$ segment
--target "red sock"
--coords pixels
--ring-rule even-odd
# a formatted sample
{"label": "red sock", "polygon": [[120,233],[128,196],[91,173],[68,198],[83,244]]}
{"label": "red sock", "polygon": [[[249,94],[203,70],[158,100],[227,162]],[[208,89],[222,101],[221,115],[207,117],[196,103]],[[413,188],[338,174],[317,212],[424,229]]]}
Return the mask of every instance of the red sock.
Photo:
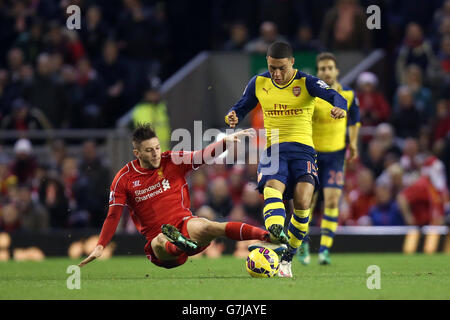
{"label": "red sock", "polygon": [[170,254],[170,255],[177,256],[181,255],[184,252],[178,248],[178,247],[171,243],[172,242],[167,241],[165,245],[166,252]]}
{"label": "red sock", "polygon": [[228,222],[225,228],[225,233],[227,237],[233,240],[259,240],[263,241],[268,233],[268,231],[263,230],[263,229],[239,222]]}

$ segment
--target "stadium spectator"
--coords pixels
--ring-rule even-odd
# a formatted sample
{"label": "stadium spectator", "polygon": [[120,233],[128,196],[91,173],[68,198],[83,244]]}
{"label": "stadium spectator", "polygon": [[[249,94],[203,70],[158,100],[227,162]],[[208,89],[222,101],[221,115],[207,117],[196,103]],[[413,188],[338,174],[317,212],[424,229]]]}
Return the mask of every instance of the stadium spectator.
{"label": "stadium spectator", "polygon": [[79,199],[78,204],[78,209],[85,210],[89,213],[89,223],[91,227],[100,228],[104,220],[107,211],[108,195],[107,191],[110,183],[110,172],[103,164],[98,154],[98,147],[95,141],[89,140],[83,143],[82,148],[82,158],[79,166],[80,180],[80,184],[85,191],[84,194],[84,199]]}
{"label": "stadium spectator", "polygon": [[320,39],[322,43],[327,49],[332,51],[339,50],[362,50],[366,51],[372,48],[372,42],[371,35],[366,25],[367,18],[358,0],[338,0],[333,8],[329,9],[324,18],[320,34]]}
{"label": "stadium spectator", "polygon": [[256,184],[252,183],[247,183],[244,188],[242,195],[242,202],[238,205],[234,207],[230,214],[230,220],[236,221],[241,221],[252,225],[259,226],[264,226],[264,220],[262,215],[264,204],[264,200],[261,196],[256,188]]}
{"label": "stadium spectator", "polygon": [[377,182],[375,188],[375,197],[376,201],[374,205],[369,209],[368,215],[370,219],[371,223],[369,224],[376,226],[391,226],[404,225],[403,219],[399,209],[398,208],[397,203],[393,200],[391,190],[391,186],[388,184]]}
{"label": "stadium spectator", "polygon": [[277,25],[271,21],[265,21],[260,25],[259,32],[259,37],[248,42],[245,47],[244,50],[251,53],[255,53],[266,54],[268,49],[269,45],[275,41],[286,41],[286,37],[279,35]]}
{"label": "stadium spectator", "polygon": [[323,51],[321,46],[318,40],[314,39],[314,34],[312,28],[308,25],[303,24],[298,26],[296,34],[292,44],[294,51],[303,51],[318,52]]}
{"label": "stadium spectator", "polygon": [[19,184],[30,183],[34,176],[36,172],[38,162],[33,154],[33,148],[31,142],[27,139],[23,138],[16,141],[14,148],[15,157],[13,161],[10,165],[10,170],[13,175],[17,176],[18,182]]}
{"label": "stadium spectator", "polygon": [[389,165],[377,179],[376,181],[377,185],[379,183],[385,186],[389,185],[391,197],[394,199],[398,194],[398,193],[404,189],[403,176],[403,169],[399,163],[394,163]]}
{"label": "stadium spectator", "polygon": [[41,183],[38,190],[39,200],[46,208],[49,213],[49,217],[50,227],[53,229],[57,229],[66,228],[68,225],[68,217],[70,212],[69,207],[69,202],[65,194],[64,186],[58,176],[52,173],[48,173],[41,179]]}
{"label": "stadium spectator", "polygon": [[391,122],[396,129],[396,133],[398,137],[402,138],[413,137],[418,137],[421,124],[421,115],[414,104],[413,95],[409,87],[405,86],[400,86],[397,90],[398,111],[393,114]]}
{"label": "stadium spectator", "polygon": [[397,200],[398,205],[402,213],[405,222],[409,225],[416,225],[420,226],[432,224],[437,225],[442,224],[444,215],[444,202],[448,192],[445,177],[445,166],[440,160],[432,156],[427,159],[422,168],[421,177],[410,186],[405,189],[398,195]]}
{"label": "stadium spectator", "polygon": [[243,193],[245,185],[245,182],[243,174],[245,169],[244,170],[244,166],[240,165],[234,165],[231,169],[228,178],[229,187],[230,195],[232,200],[235,205],[240,203],[243,199]]}
{"label": "stadium spectator", "polygon": [[386,154],[386,151],[383,144],[379,140],[373,139],[369,144],[367,152],[362,154],[362,161],[365,166],[377,177],[381,174],[385,167],[384,159]]}
{"label": "stadium spectator", "polygon": [[117,120],[123,113],[124,104],[127,107],[127,90],[126,86],[128,74],[127,64],[119,57],[119,49],[116,42],[112,41],[106,41],[103,47],[101,58],[97,64],[96,69],[103,78],[106,92],[105,93],[106,97],[101,111],[103,122],[104,120],[103,126],[108,127],[114,127]]}
{"label": "stadium spectator", "polygon": [[435,81],[442,92],[448,92],[448,88],[450,88],[450,35],[446,35],[448,36],[443,37],[440,44],[440,48],[437,54],[438,64],[439,64],[437,73]]}
{"label": "stadium spectator", "polygon": [[41,18],[34,17],[28,30],[27,30],[19,34],[15,42],[16,46],[21,49],[24,54],[25,61],[30,62],[35,62],[39,54],[43,51],[43,44],[44,24]]}
{"label": "stadium spectator", "polygon": [[410,185],[419,178],[421,165],[423,163],[423,159],[419,153],[419,147],[417,139],[411,138],[407,138],[404,143],[403,150],[403,154],[400,160],[400,164],[402,168],[403,174],[403,180],[405,187]]}
{"label": "stadium spectator", "polygon": [[357,94],[360,104],[361,125],[366,126],[372,126],[388,120],[391,112],[391,108],[383,93],[377,90],[378,80],[377,76],[370,72],[362,72],[357,79]]}
{"label": "stadium spectator", "polygon": [[387,155],[391,154],[393,158],[400,159],[402,152],[400,145],[401,145],[399,140],[395,135],[394,129],[391,124],[387,123],[380,123],[375,129],[374,139],[380,142]]}
{"label": "stadium spectator", "polygon": [[8,189],[17,185],[18,181],[17,176],[16,176],[10,172],[8,164],[9,164],[8,158],[4,155],[0,153],[0,204],[7,197],[8,193]]}
{"label": "stadium spectator", "polygon": [[8,61],[9,73],[12,81],[14,82],[20,79],[20,70],[24,63],[24,55],[21,49],[17,48],[11,48],[8,53]]}
{"label": "stadium spectator", "polygon": [[224,43],[223,50],[230,51],[239,51],[244,50],[244,48],[247,43],[249,38],[247,26],[242,22],[235,22],[230,26],[229,37],[228,41],[226,41],[225,45]]}
{"label": "stadium spectator", "polygon": [[20,131],[45,129],[49,128],[49,123],[46,117],[39,110],[35,109],[30,109],[29,104],[23,99],[19,98],[13,101],[11,113],[7,115],[2,119],[1,123],[0,128],[4,130],[22,130]]}
{"label": "stadium spectator", "polygon": [[102,11],[100,7],[93,5],[88,7],[86,14],[86,18],[83,22],[80,31],[80,36],[86,49],[87,54],[91,59],[95,59],[99,57],[101,53],[103,43],[104,43],[108,35],[108,26],[105,19],[103,19],[102,15]]}
{"label": "stadium spectator", "polygon": [[210,187],[210,191],[209,189],[210,195],[207,204],[215,213],[217,217],[218,221],[224,221],[228,216],[233,208],[233,204],[230,196],[226,179],[222,177],[217,177],[211,182]]}
{"label": "stadium spectator", "polygon": [[369,209],[375,204],[374,185],[374,177],[372,171],[368,169],[361,169],[357,178],[357,189],[350,192],[348,196],[350,202],[349,213],[348,217],[342,217],[344,220],[344,224],[349,225],[357,225],[363,223],[364,220],[366,220]]}
{"label": "stadium spectator", "polygon": [[[207,191],[208,193],[208,178],[203,166],[201,167],[192,174],[190,182],[191,182],[190,187],[191,205],[194,211],[196,211],[206,204],[208,196]],[[213,220],[215,219],[210,219]]]}
{"label": "stadium spectator", "polygon": [[[413,96],[414,104],[416,108],[420,113],[422,117],[422,123],[426,124],[429,119],[435,114],[435,110],[433,104],[431,90],[423,85],[422,72],[419,66],[412,64],[407,66],[405,72],[406,86],[410,89]],[[399,107],[394,99],[394,107]],[[397,108],[395,111],[398,112]]]}
{"label": "stadium spectator", "polygon": [[29,87],[26,88],[24,97],[30,102],[31,106],[40,109],[48,119],[51,125],[56,128],[65,128],[69,127],[71,119],[69,118],[71,112],[68,108],[66,93],[64,89],[51,75],[51,67],[50,54],[42,53],[38,56],[37,63],[37,73]]}
{"label": "stadium spectator", "polygon": [[443,38],[450,36],[450,16],[444,16],[440,22],[436,32],[432,35],[432,44],[434,52],[438,52]]}
{"label": "stadium spectator", "polygon": [[166,103],[162,100],[159,85],[159,79],[153,79],[152,83],[148,87],[145,92],[142,101],[133,108],[132,117],[133,126],[136,127],[141,122],[150,122],[159,138],[161,149],[165,151],[170,149],[170,144],[171,130],[170,126],[168,110]]}
{"label": "stadium spectator", "polygon": [[450,132],[450,100],[446,99],[440,99],[437,103],[437,114],[436,121],[434,125],[433,134],[433,143],[439,140],[444,139],[446,135]]}
{"label": "stadium spectator", "polygon": [[20,219],[21,223],[21,229],[27,231],[42,231],[46,230],[49,226],[49,215],[47,211],[43,205],[36,201],[33,201],[30,187],[27,185],[20,185],[18,188],[16,205]]}
{"label": "stadium spectator", "polygon": [[430,78],[435,70],[436,64],[436,58],[430,43],[425,38],[422,27],[416,23],[412,22],[407,25],[404,39],[399,51],[396,63],[396,67],[397,83],[406,83],[406,67],[411,64],[415,64],[420,67],[425,78],[425,81]]}
{"label": "stadium spectator", "polygon": [[78,117],[77,123],[79,123],[79,128],[97,128],[102,126],[103,117],[101,111],[101,106],[103,105],[105,96],[104,93],[104,83],[101,77],[98,73],[92,66],[90,61],[86,58],[81,58],[77,64],[77,82],[76,82],[78,89],[78,105],[80,108],[77,113]]}
{"label": "stadium spectator", "polygon": [[0,208],[0,230],[10,233],[20,229],[21,228],[21,224],[18,210],[15,204],[13,203],[8,203],[1,207]]}

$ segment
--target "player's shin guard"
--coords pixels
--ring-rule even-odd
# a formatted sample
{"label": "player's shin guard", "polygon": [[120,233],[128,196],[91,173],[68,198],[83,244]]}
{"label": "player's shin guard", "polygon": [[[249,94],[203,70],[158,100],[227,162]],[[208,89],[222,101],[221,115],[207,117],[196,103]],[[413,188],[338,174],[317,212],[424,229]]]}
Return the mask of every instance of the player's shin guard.
{"label": "player's shin guard", "polygon": [[325,251],[323,250],[328,250],[332,247],[334,235],[338,225],[338,220],[339,208],[325,208],[324,214],[321,223],[321,239],[320,244],[319,253]]}
{"label": "player's shin guard", "polygon": [[264,205],[263,214],[265,222],[265,226],[267,231],[271,225],[278,224],[284,227],[285,218],[286,214],[281,192],[273,188],[269,187],[264,187]]}
{"label": "player's shin guard", "polygon": [[310,209],[302,210],[294,209],[294,213],[291,218],[290,223],[288,230],[289,240],[289,245],[293,248],[298,248],[301,244],[304,238],[308,232],[309,222],[309,218]]}

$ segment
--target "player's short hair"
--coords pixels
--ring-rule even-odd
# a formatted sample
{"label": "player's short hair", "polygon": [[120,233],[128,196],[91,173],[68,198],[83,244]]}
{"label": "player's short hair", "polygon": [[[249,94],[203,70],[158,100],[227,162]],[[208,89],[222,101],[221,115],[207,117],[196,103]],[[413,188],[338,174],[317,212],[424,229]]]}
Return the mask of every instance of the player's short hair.
{"label": "player's short hair", "polygon": [[134,148],[138,148],[139,146],[143,141],[151,139],[156,137],[157,138],[156,132],[155,131],[150,123],[138,123],[132,134],[132,143]]}
{"label": "player's short hair", "polygon": [[337,60],[334,54],[330,52],[323,52],[319,54],[318,54],[316,58],[316,66],[318,67],[319,62],[322,61],[326,60],[330,60],[334,61],[336,68],[337,66]]}
{"label": "player's short hair", "polygon": [[276,41],[271,44],[268,48],[267,53],[267,57],[271,56],[269,57],[276,59],[292,58],[293,56],[293,50],[290,44],[286,42],[282,41]]}

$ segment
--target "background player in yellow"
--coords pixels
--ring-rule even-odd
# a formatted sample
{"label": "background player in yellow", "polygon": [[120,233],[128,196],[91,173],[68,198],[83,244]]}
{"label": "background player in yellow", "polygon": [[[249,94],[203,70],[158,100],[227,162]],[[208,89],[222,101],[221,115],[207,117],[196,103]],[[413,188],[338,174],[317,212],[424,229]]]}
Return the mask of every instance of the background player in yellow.
{"label": "background player in yellow", "polygon": [[[333,106],[323,99],[317,98],[313,118],[313,140],[317,153],[317,161],[320,185],[319,192],[323,190],[324,210],[321,222],[321,238],[319,252],[319,263],[323,265],[331,264],[330,252],[333,242],[334,235],[338,225],[339,203],[344,183],[344,165],[346,149],[346,133],[348,127],[349,139],[349,160],[351,161],[357,158],[358,152],[357,140],[360,125],[358,101],[353,90],[340,84],[337,80],[339,73],[335,56],[331,53],[324,52],[318,55],[316,59],[318,73],[318,77],[338,92],[347,100],[348,108],[347,116],[341,119],[330,119],[329,114],[330,110]],[[306,237],[298,251],[298,258],[305,265],[310,263],[308,237]],[[318,191],[313,199],[317,201]]]}
{"label": "background player in yellow", "polygon": [[[309,223],[309,211],[315,187],[318,183],[316,168],[316,154],[312,137],[312,118],[314,111],[316,97],[320,97],[333,105],[328,114],[330,118],[345,118],[347,107],[347,101],[338,93],[321,80],[293,68],[294,60],[291,46],[285,42],[274,42],[269,47],[267,53],[268,72],[253,77],[245,89],[242,97],[231,109],[224,120],[233,128],[254,108],[260,103],[262,109],[267,141],[265,149],[261,156],[258,168],[258,189],[264,195],[265,205],[263,212],[266,227],[271,233],[288,245],[281,258],[279,277],[292,277],[291,266],[292,258],[307,232]],[[284,231],[284,226],[286,214],[282,198],[287,199],[293,199],[294,207],[294,213],[289,224],[287,237]]]}

